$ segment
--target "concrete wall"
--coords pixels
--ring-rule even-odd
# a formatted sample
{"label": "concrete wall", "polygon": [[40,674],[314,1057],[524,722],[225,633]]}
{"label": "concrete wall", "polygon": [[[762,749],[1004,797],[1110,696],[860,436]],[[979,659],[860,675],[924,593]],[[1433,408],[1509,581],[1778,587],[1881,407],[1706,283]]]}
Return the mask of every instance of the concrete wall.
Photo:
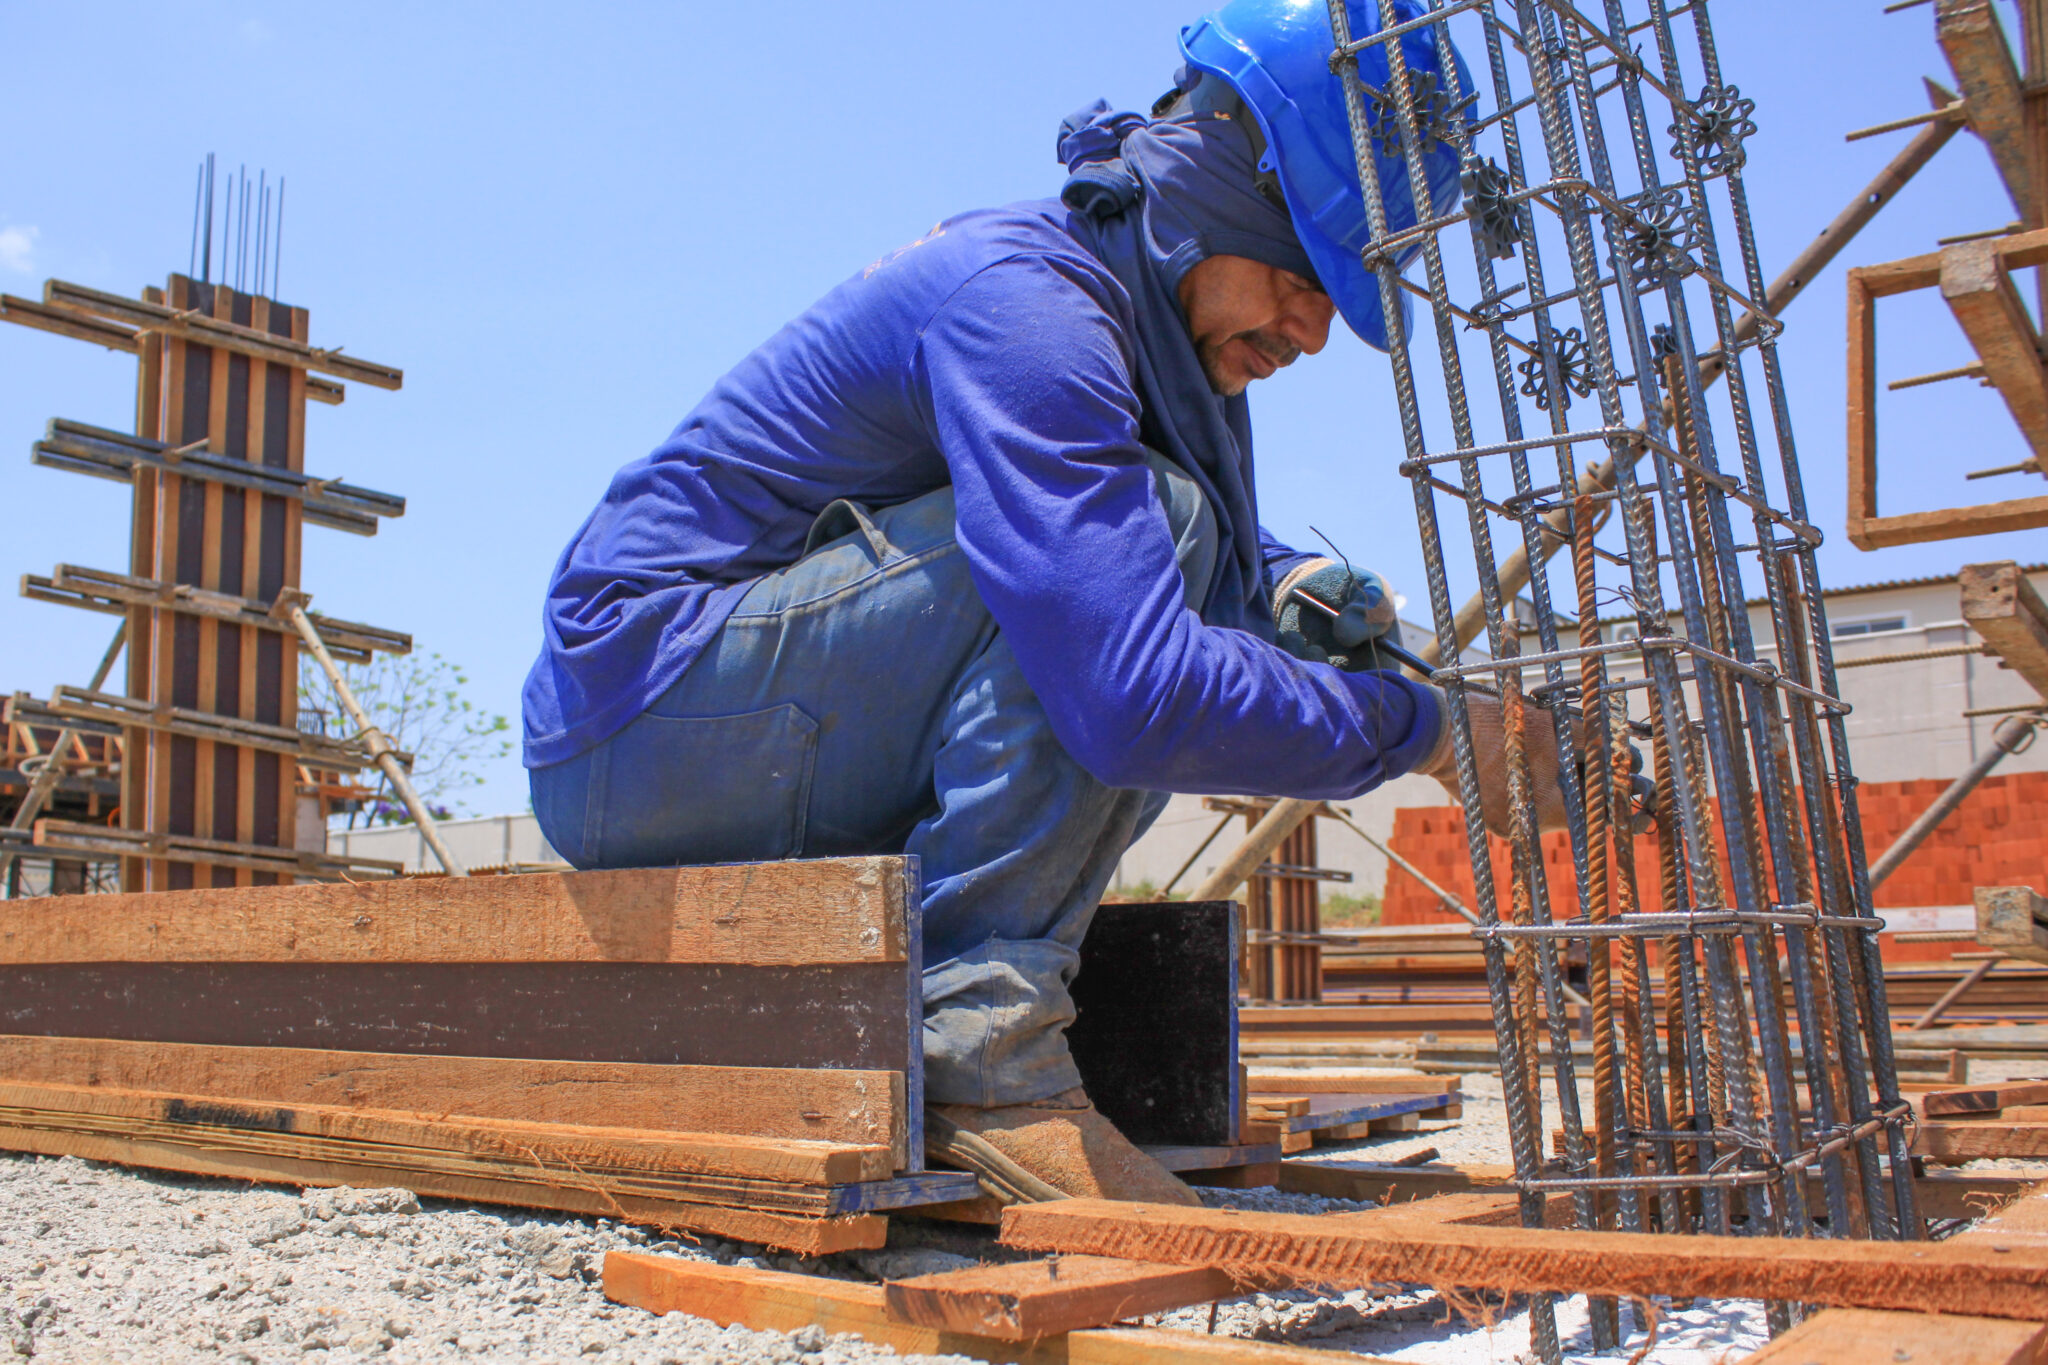
{"label": "concrete wall", "polygon": [[[453,855],[468,868],[494,867],[512,864],[568,866],[547,843],[532,814],[520,814],[439,822],[437,827]],[[403,862],[407,871],[439,871],[440,865],[415,826],[408,824],[352,830],[330,830],[327,839],[328,852]]]}

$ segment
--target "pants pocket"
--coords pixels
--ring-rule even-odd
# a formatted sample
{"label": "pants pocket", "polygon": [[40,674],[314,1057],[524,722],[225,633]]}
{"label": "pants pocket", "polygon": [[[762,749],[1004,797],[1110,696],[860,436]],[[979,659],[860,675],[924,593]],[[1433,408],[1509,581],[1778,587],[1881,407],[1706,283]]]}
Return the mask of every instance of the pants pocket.
{"label": "pants pocket", "polygon": [[607,744],[600,827],[595,851],[598,866],[615,867],[771,860],[801,855],[813,774],[818,726],[798,706],[787,704],[753,712],[727,716],[679,717],[645,713]]}

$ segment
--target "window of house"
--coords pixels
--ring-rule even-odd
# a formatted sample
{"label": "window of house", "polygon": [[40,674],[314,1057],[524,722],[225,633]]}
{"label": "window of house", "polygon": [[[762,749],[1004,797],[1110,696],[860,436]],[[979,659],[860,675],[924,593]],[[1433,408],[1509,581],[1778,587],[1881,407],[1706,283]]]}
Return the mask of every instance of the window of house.
{"label": "window of house", "polygon": [[1908,621],[1905,615],[1889,615],[1885,616],[1831,622],[1831,634],[1833,638],[1844,638],[1906,629]]}

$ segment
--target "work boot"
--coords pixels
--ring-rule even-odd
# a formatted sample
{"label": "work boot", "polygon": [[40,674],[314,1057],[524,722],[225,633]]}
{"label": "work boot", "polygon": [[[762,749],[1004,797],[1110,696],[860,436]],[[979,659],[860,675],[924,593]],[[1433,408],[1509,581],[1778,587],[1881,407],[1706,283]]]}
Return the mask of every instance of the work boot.
{"label": "work boot", "polygon": [[1196,1193],[1123,1136],[1077,1087],[1042,1102],[985,1109],[962,1105],[935,1105],[928,1110],[927,1147],[931,1157],[976,1174],[987,1191],[1004,1202],[1041,1202],[1070,1197],[1200,1206]]}

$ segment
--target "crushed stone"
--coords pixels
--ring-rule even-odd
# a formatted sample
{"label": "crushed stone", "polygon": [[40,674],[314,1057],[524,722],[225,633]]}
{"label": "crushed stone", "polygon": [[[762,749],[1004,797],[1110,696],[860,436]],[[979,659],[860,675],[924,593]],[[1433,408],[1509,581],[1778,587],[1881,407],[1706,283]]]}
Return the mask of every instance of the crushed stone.
{"label": "crushed stone", "polygon": [[[851,1365],[896,1358],[890,1349],[810,1327],[794,1334],[722,1327],[678,1314],[659,1316],[606,1301],[599,1283],[605,1251],[654,1251],[701,1260],[866,1279],[849,1257],[815,1261],[722,1242],[652,1241],[646,1230],[605,1220],[423,1200],[402,1189],[296,1191],[115,1167],[81,1160],[0,1154],[0,1362],[245,1362],[438,1361],[727,1362],[731,1365]],[[896,1262],[863,1252],[892,1277],[970,1262],[938,1251]],[[961,1356],[907,1358],[954,1364]]]}

